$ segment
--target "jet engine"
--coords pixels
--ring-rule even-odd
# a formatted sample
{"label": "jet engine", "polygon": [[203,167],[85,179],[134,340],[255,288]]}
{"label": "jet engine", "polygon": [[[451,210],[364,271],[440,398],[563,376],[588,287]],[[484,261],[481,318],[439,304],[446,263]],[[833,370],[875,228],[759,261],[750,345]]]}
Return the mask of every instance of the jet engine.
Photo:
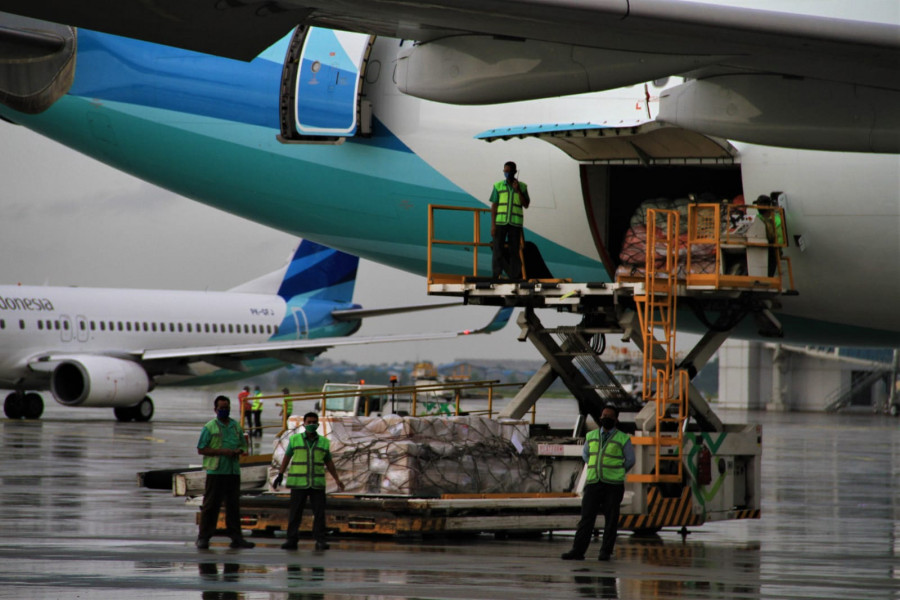
{"label": "jet engine", "polygon": [[56,366],[51,375],[51,392],[57,401],[66,406],[97,407],[127,407],[134,406],[143,399],[150,389],[150,380],[146,372],[139,364],[126,360],[102,356],[86,356],[66,359]]}
{"label": "jet engine", "polygon": [[8,14],[0,13],[0,103],[21,112],[32,114],[43,112],[67,92],[73,83],[76,52],[76,31],[71,27]]}

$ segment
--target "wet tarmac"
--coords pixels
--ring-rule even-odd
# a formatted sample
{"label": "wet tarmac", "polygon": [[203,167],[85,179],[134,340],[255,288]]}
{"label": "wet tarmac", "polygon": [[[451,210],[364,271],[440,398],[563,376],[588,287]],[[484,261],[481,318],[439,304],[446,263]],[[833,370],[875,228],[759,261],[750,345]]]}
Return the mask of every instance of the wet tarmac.
{"label": "wet tarmac", "polygon": [[[229,550],[226,538],[216,538],[209,552],[194,549],[196,509],[167,493],[136,487],[136,472],[199,462],[195,450],[200,425],[211,416],[206,395],[193,394],[185,398],[157,397],[157,415],[150,424],[115,423],[109,409],[78,410],[49,405],[43,421],[0,421],[0,598],[105,598],[361,599],[427,598],[540,600],[578,598],[726,599],[900,599],[900,420],[867,414],[821,414],[721,413],[727,422],[763,422],[763,517],[759,520],[709,524],[695,529],[685,538],[668,530],[649,540],[621,534],[613,562],[594,561],[564,562],[557,557],[569,547],[572,537],[564,534],[528,539],[497,539],[492,536],[447,540],[332,539],[330,551],[316,552],[307,541],[295,552],[282,551],[280,538],[256,538],[255,550]],[[565,416],[575,409],[563,400],[547,400],[539,415]]]}

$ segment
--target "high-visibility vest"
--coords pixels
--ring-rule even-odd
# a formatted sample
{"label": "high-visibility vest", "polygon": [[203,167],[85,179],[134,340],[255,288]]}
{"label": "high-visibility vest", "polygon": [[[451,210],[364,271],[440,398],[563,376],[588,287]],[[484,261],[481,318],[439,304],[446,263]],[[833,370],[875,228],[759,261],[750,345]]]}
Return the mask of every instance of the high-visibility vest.
{"label": "high-visibility vest", "polygon": [[[222,427],[218,419],[214,419],[205,424],[204,428],[208,430],[211,436],[208,448],[215,449],[222,449],[223,439]],[[209,471],[216,470],[219,466],[220,455],[212,456],[204,455],[202,463],[203,468]],[[243,432],[237,421],[230,419],[227,427],[234,427],[237,436],[239,440],[243,440]]]}
{"label": "high-visibility vest", "polygon": [[778,209],[774,209],[774,224],[775,234],[776,240],[779,246],[783,246],[785,241],[783,236],[783,232],[782,219],[781,213]]}
{"label": "high-visibility vest", "polygon": [[263,407],[263,403],[261,399],[262,395],[261,391],[254,393],[251,404],[251,410],[257,411],[261,411]]}
{"label": "high-visibility vest", "polygon": [[288,473],[287,486],[291,488],[307,488],[324,489],[326,485],[325,474],[325,460],[330,448],[329,440],[322,435],[318,435],[311,452],[307,445],[305,431],[291,436],[289,444],[294,449]]}
{"label": "high-visibility vest", "polygon": [[609,436],[605,444],[601,443],[601,433],[600,428],[589,432],[586,437],[586,443],[588,447],[588,470],[586,484],[601,482],[615,484],[624,484],[626,472],[624,465],[625,460],[624,453],[624,447],[631,437],[622,431],[616,430]]}
{"label": "high-visibility vest", "polygon": [[522,227],[524,223],[524,213],[522,203],[522,195],[527,193],[527,185],[519,181],[520,193],[514,192],[512,186],[505,181],[501,181],[494,184],[494,188],[497,193],[498,199],[498,204],[495,222],[496,225],[510,225],[518,227]]}

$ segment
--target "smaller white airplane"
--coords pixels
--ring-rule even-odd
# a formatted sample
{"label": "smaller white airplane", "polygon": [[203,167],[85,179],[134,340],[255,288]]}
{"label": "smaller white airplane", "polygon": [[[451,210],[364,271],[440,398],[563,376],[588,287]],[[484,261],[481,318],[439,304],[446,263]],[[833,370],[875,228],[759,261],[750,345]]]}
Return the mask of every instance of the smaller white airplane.
{"label": "smaller white airplane", "polygon": [[449,304],[435,304],[366,310],[351,302],[359,258],[304,240],[286,267],[225,292],[211,292],[24,286],[0,286],[0,389],[15,390],[5,398],[4,411],[8,418],[39,418],[44,410],[43,398],[35,391],[50,390],[57,402],[70,407],[112,407],[118,421],[147,421],[153,416],[153,402],[146,394],[158,384],[203,385],[240,379],[277,368],[287,363],[306,364],[331,346],[439,339],[496,331],[505,325],[513,309],[501,309],[488,325],[478,330],[346,338],[358,330],[363,317],[438,308]]}

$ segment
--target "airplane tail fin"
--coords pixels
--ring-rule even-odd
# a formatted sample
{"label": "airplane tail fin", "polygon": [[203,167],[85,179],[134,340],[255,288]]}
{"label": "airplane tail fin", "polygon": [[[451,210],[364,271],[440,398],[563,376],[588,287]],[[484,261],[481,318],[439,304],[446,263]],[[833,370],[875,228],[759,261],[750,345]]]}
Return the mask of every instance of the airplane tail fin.
{"label": "airplane tail fin", "polygon": [[306,240],[302,240],[288,264],[275,271],[231,289],[232,292],[278,294],[287,301],[299,295],[341,302],[351,302],[354,289],[358,261],[357,257]]}
{"label": "airplane tail fin", "polygon": [[304,239],[297,249],[284,275],[277,293],[286,301],[298,296],[342,302],[352,302],[359,258]]}

